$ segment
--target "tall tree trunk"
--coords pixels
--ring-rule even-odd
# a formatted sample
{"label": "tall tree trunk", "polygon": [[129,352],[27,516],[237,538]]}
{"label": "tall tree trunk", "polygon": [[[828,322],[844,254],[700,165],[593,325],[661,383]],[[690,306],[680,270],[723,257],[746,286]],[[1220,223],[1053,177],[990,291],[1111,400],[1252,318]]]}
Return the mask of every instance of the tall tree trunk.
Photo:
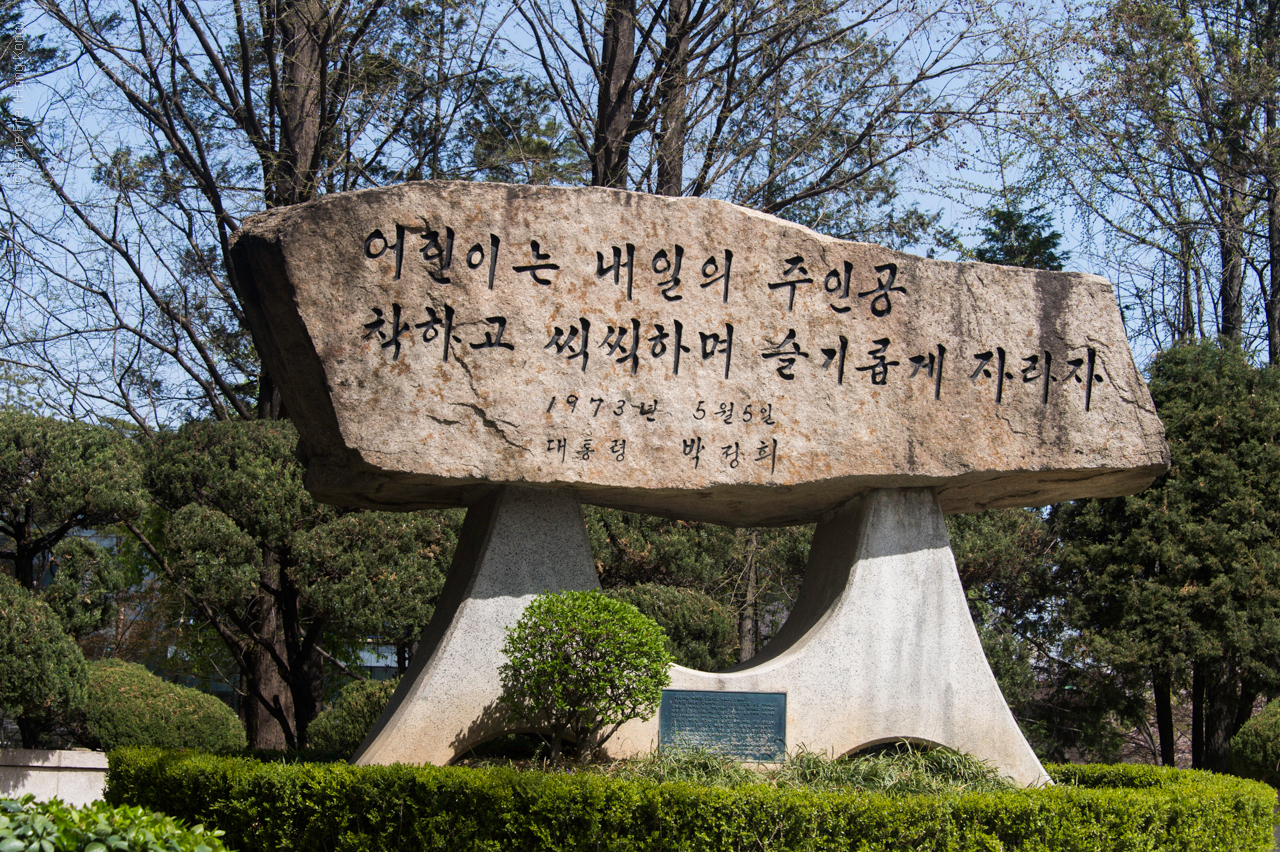
{"label": "tall tree trunk", "polygon": [[35,592],[38,579],[35,569],[35,559],[36,553],[20,546],[16,546],[13,559],[14,569],[14,578],[20,586]]}
{"label": "tall tree trunk", "polygon": [[757,618],[755,597],[756,593],[756,579],[754,562],[746,567],[742,604],[739,613],[739,662],[745,662],[753,657],[756,652],[756,624]]}
{"label": "tall tree trunk", "polygon": [[1244,127],[1234,131],[1235,126],[1242,123],[1240,106],[1227,104],[1222,111],[1233,118],[1224,141],[1228,149],[1221,190],[1222,207],[1218,232],[1221,261],[1220,308],[1220,334],[1236,342],[1242,339],[1244,319],[1243,294],[1245,250],[1244,245],[1245,223],[1248,201],[1243,145]]}
{"label": "tall tree trunk", "polygon": [[397,674],[402,676],[407,670],[410,659],[416,648],[416,642],[411,643],[397,643],[396,648],[396,652]]}
{"label": "tall tree trunk", "polygon": [[657,192],[662,195],[679,196],[683,190],[683,175],[687,129],[687,113],[688,91],[687,73],[689,38],[689,0],[668,0],[666,44],[667,65],[660,92],[660,133],[658,141]]}
{"label": "tall tree trunk", "polygon": [[1200,661],[1195,661],[1192,666],[1192,768],[1203,768],[1204,758],[1204,741],[1205,731],[1204,718],[1205,682],[1204,663]]}
{"label": "tall tree trunk", "polygon": [[259,394],[255,413],[258,419],[269,420],[278,420],[287,419],[287,413],[278,388],[272,378],[265,364],[259,364]]}
{"label": "tall tree trunk", "polygon": [[[242,719],[244,723],[249,747],[267,750],[285,750],[294,739],[291,731],[286,731],[276,714],[281,714],[287,719],[292,717],[292,700],[289,690],[274,661],[264,649],[254,648],[248,652],[248,666],[240,674],[248,683],[242,684],[241,697]],[[266,701],[272,704],[277,713],[273,713],[256,697],[260,693]]]}
{"label": "tall tree trunk", "polygon": [[323,698],[323,659],[316,649],[313,647],[305,651],[291,667],[294,716],[294,728],[297,748],[304,748],[308,743],[308,732],[310,724],[318,714]]}
{"label": "tall tree trunk", "polygon": [[1269,284],[1263,284],[1264,309],[1266,320],[1268,348],[1268,362],[1273,365],[1280,364],[1280,170],[1276,163],[1277,155],[1274,149],[1280,142],[1277,136],[1277,104],[1273,101],[1268,101],[1265,112],[1265,117],[1269,146],[1267,151],[1268,167],[1266,178],[1266,193],[1268,212]]}
{"label": "tall tree trunk", "polygon": [[37,749],[40,745],[40,735],[43,726],[35,718],[23,715],[16,718],[15,722],[19,730],[23,749]]}
{"label": "tall tree trunk", "polygon": [[[265,648],[255,644],[246,653],[241,675],[246,680],[241,691],[244,696],[243,715],[249,747],[274,750],[296,747],[295,709],[291,690],[275,659]],[[262,573],[263,586],[276,592],[261,591],[258,596],[256,629],[258,636],[271,644],[280,659],[288,660],[288,650],[285,639],[285,624],[278,597],[281,572],[277,555],[268,548],[264,555]]]}
{"label": "tall tree trunk", "polygon": [[278,11],[273,24],[278,29],[282,58],[277,97],[280,113],[280,153],[275,173],[267,184],[268,206],[286,206],[310,200],[316,196],[316,173],[320,163],[322,115],[327,99],[327,34],[330,23],[326,5],[316,0],[285,0],[268,6]]}
{"label": "tall tree trunk", "polygon": [[756,598],[757,592],[756,552],[758,545],[758,530],[752,529],[745,533],[743,572],[739,582],[739,662],[745,662],[756,654],[757,620]]}
{"label": "tall tree trunk", "polygon": [[1239,715],[1238,705],[1241,699],[1237,667],[1228,660],[1223,660],[1208,668],[1204,680],[1203,742],[1201,768],[1214,771],[1225,771],[1231,737],[1239,730],[1236,721]]}
{"label": "tall tree trunk", "polygon": [[293,730],[297,748],[306,747],[308,726],[318,713],[323,697],[323,659],[316,644],[323,622],[313,623],[305,617],[298,591],[288,576],[288,570],[280,570],[281,595],[280,614],[283,620],[283,634],[286,638],[289,667],[289,684],[293,705]]}
{"label": "tall tree trunk", "polygon": [[1196,325],[1196,307],[1192,281],[1192,226],[1188,224],[1181,224],[1178,231],[1179,248],[1180,300],[1177,331],[1178,340],[1189,341],[1195,337]]}
{"label": "tall tree trunk", "polygon": [[[278,35],[279,71],[272,70],[272,106],[278,112],[279,133],[278,152],[268,163],[265,176],[265,200],[268,207],[295,205],[314,199],[318,193],[317,179],[327,134],[334,125],[334,116],[325,113],[330,107],[328,51],[334,24],[332,6],[319,0],[271,0],[260,5],[264,34]],[[283,592],[286,581],[276,553],[264,553],[263,582],[277,594],[263,593],[259,597],[260,619],[256,631],[288,665],[287,677],[271,654],[260,647],[251,648],[242,675],[247,685],[243,716],[250,747],[276,749],[299,747],[307,724],[315,713],[323,683],[320,659],[316,653],[299,655],[299,649],[288,646],[302,637],[296,613],[285,611],[290,605]],[[261,364],[256,415],[263,419],[282,419],[288,416],[273,378]],[[270,50],[276,44],[268,37],[263,42]]]}
{"label": "tall tree trunk", "polygon": [[1157,674],[1152,678],[1161,764],[1167,766],[1176,766],[1175,736],[1172,715],[1171,686],[1168,674]]}
{"label": "tall tree trunk", "polygon": [[1227,221],[1220,230],[1220,248],[1222,272],[1220,291],[1220,334],[1236,342],[1241,342],[1243,329],[1243,290],[1244,254],[1239,221]]}
{"label": "tall tree trunk", "polygon": [[592,185],[625,189],[629,162],[629,144],[627,133],[633,115],[636,12],[635,0],[608,0],[605,14],[597,111],[591,159]]}
{"label": "tall tree trunk", "polygon": [[1248,686],[1242,685],[1236,704],[1235,714],[1229,734],[1228,740],[1234,737],[1252,716],[1254,705],[1260,694],[1257,690]]}

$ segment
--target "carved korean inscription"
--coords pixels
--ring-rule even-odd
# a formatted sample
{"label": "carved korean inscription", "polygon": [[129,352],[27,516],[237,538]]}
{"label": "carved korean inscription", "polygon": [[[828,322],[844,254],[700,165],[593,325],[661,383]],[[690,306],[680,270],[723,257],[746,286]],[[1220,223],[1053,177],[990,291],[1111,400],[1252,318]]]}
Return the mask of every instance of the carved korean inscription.
{"label": "carved korean inscription", "polygon": [[[746,307],[751,325],[724,320],[710,325],[681,292],[685,253],[702,258],[700,289],[711,289],[705,297],[729,305],[735,248],[693,245],[647,246],[638,235],[598,250],[580,270],[557,262],[553,242],[543,237],[505,241],[520,246],[514,264],[498,264],[503,238],[493,233],[463,236],[477,240],[467,252],[467,267],[480,273],[462,286],[509,292],[533,284],[554,289],[560,273],[624,293],[626,303],[648,303],[658,311],[645,317],[611,314],[573,315],[573,303],[547,302],[548,314],[572,309],[562,325],[548,316],[549,333],[521,339],[507,334],[507,316],[463,317],[449,303],[436,301],[439,284],[455,284],[451,271],[456,229],[446,224],[441,231],[424,218],[420,225],[396,223],[394,245],[379,227],[351,239],[375,263],[394,249],[394,269],[386,260],[372,269],[393,281],[417,277],[421,298],[412,309],[398,302],[367,306],[366,321],[353,325],[370,371],[408,356],[464,363],[492,356],[484,350],[505,350],[513,367],[541,359],[543,366],[593,377],[581,394],[552,395],[544,411],[553,425],[541,446],[545,461],[561,465],[646,464],[628,427],[656,422],[658,416],[693,419],[679,440],[679,453],[700,471],[705,439],[709,463],[722,470],[777,474],[780,443],[772,414],[778,390],[770,381],[832,383],[839,389],[858,380],[873,387],[926,379],[934,402],[943,403],[943,392],[958,399],[986,394],[999,406],[1012,394],[1028,395],[1046,408],[1053,393],[1064,395],[1063,403],[1091,410],[1094,387],[1107,381],[1096,348],[1066,344],[1055,359],[1051,349],[1023,354],[988,340],[933,342],[921,351],[917,342],[882,336],[897,299],[899,313],[928,310],[928,295],[899,273],[899,264],[842,259],[839,250],[824,253],[823,264],[834,262],[818,289],[801,253],[778,259],[769,254],[755,268],[783,268],[777,281],[763,281],[763,289],[781,294]],[[619,377],[681,379],[688,383],[699,377],[734,379],[735,343],[738,374],[766,379],[755,400],[698,400],[692,412],[681,412],[672,399],[613,397]],[[834,313],[817,333],[785,325],[796,311],[797,293],[822,297]],[[410,254],[422,255],[406,272],[403,246],[421,241]],[[640,275],[641,294],[636,293],[636,254],[651,261]],[[762,283],[743,272],[735,283],[742,290]],[[733,425],[736,407],[738,430],[707,431],[698,426]],[[646,444],[642,451],[676,453],[675,443],[658,450]],[[752,257],[751,246],[737,246],[736,257]],[[761,358],[762,370],[742,366]],[[954,364],[967,357],[973,370]]]}

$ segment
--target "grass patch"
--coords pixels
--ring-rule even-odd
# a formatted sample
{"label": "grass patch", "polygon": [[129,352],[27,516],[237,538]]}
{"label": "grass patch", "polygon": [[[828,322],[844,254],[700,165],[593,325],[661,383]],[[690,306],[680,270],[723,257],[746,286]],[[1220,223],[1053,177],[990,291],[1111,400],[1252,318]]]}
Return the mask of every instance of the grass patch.
{"label": "grass patch", "polygon": [[943,748],[921,748],[903,740],[880,748],[837,759],[802,749],[780,764],[746,765],[716,750],[705,748],[666,748],[638,758],[586,765],[548,762],[546,751],[529,754],[526,747],[517,754],[496,748],[486,751],[479,749],[460,764],[472,768],[500,767],[518,770],[602,775],[610,778],[647,780],[659,783],[678,782],[728,789],[757,785],[786,789],[881,792],[892,795],[951,795],[974,792],[992,792],[1014,788],[1013,783],[984,761]]}

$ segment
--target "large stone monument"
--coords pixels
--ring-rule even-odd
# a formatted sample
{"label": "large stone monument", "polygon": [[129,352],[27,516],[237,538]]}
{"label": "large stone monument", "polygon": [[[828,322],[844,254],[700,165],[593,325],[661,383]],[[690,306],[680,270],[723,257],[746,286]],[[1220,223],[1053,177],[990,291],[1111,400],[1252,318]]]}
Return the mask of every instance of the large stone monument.
{"label": "large stone monument", "polygon": [[981,651],[951,554],[942,514],[1131,493],[1145,487],[1169,463],[1162,428],[1128,348],[1111,286],[1098,277],[936,261],[833,238],[727,203],[604,190],[429,182],[338,195],[252,217],[234,238],[238,287],[257,346],[298,428],[312,493],[334,504],[389,509],[466,505],[469,513],[445,590],[407,676],[356,760],[363,763],[446,762],[511,727],[496,707],[503,632],[538,592],[598,587],[579,502],[733,526],[819,522],[799,601],[779,634],[750,662],[715,675],[676,667],[657,718],[627,723],[608,744],[613,755],[637,754],[663,742],[727,742],[746,758],[766,760],[801,746],[837,754],[898,737],[949,746],[989,759],[1022,784],[1046,778],[1006,707]]}

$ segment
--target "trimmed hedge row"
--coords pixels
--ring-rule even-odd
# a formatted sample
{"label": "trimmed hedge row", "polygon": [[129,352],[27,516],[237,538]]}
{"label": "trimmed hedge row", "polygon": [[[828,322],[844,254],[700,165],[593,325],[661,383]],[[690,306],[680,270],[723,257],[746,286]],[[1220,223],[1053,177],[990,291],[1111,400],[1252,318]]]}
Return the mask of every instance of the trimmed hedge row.
{"label": "trimmed hedge row", "polygon": [[1273,788],[1228,776],[1144,766],[1060,766],[1049,769],[1059,784],[1052,788],[944,797],[815,792],[756,785],[735,789],[496,769],[265,763],[251,759],[127,748],[110,754],[107,801],[140,805],[223,829],[228,847],[241,850],[507,850],[742,850],[933,850],[951,852],[1155,852],[1159,850],[1186,852],[1264,852],[1272,847]]}

